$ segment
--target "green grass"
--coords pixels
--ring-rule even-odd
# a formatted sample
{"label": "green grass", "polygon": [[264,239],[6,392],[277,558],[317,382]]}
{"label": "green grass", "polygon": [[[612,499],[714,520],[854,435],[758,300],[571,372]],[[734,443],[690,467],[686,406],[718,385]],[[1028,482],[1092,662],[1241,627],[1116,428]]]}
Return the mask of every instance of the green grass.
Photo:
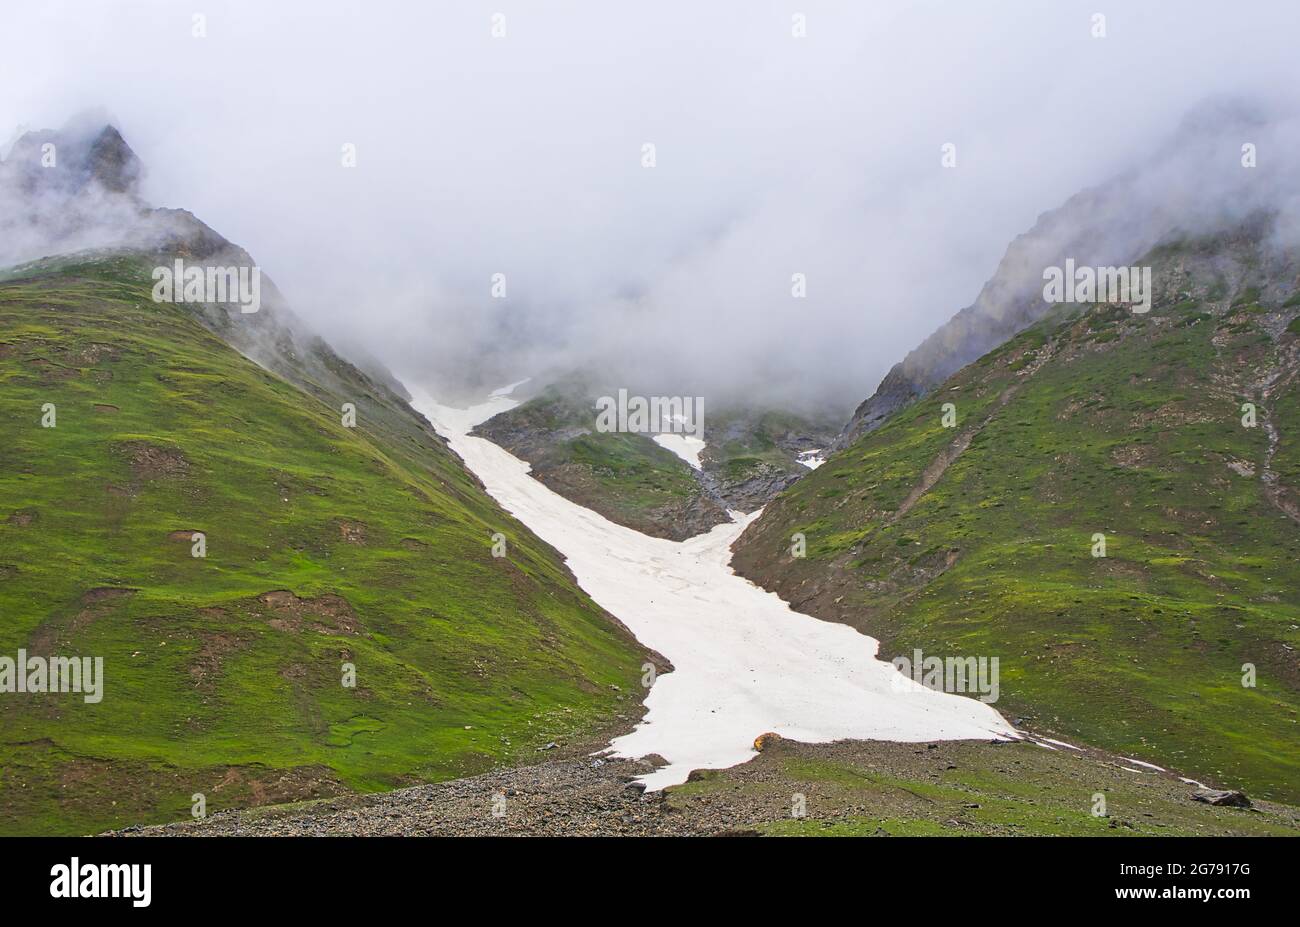
{"label": "green grass", "polygon": [[1251,810],[1211,806],[1190,800],[1193,787],[1167,775],[1135,769],[1112,755],[1066,749],[1047,749],[1032,743],[946,742],[935,744],[842,741],[831,745],[776,744],[749,763],[723,770],[697,771],[691,781],[666,791],[667,806],[684,821],[698,814],[729,819],[737,829],[781,836],[1036,835],[1105,836],[1162,835],[1297,835],[1300,808],[1259,803]]}
{"label": "green grass", "polygon": [[[1224,813],[1189,801],[1183,795],[1173,798],[1146,787],[1140,778],[1130,783],[1118,777],[1099,788],[1074,778],[1067,771],[1046,765],[1010,770],[990,762],[975,762],[978,752],[967,751],[961,769],[946,770],[937,780],[929,775],[898,776],[841,762],[808,760],[786,762],[786,771],[791,781],[818,794],[813,808],[830,804],[832,797],[840,803],[871,807],[876,813],[821,819],[814,817],[777,819],[759,826],[760,833],[773,836],[968,836],[991,833],[1027,836],[1127,836],[1147,832],[1156,821],[1158,834],[1192,836],[1229,821],[1248,834],[1294,836],[1295,830],[1279,823],[1258,820],[1249,812]],[[1097,788],[1106,800],[1108,815],[1093,815],[1090,788]],[[1042,748],[1026,746],[997,749],[1015,755]]]}
{"label": "green grass", "polygon": [[654,535],[680,527],[685,512],[702,494],[689,465],[642,433],[596,432],[596,410],[594,396],[615,391],[596,388],[584,381],[561,381],[513,409],[499,414],[475,431],[531,463],[534,475],[560,494],[605,516],[614,522]]}
{"label": "green grass", "polygon": [[[1003,713],[1111,749],[1285,802],[1300,799],[1300,681],[1293,653],[1300,648],[1300,527],[1268,502],[1259,479],[1240,476],[1226,465],[1234,459],[1261,464],[1268,444],[1264,428],[1242,428],[1240,404],[1257,398],[1250,383],[1282,355],[1255,320],[1234,327],[1197,313],[1199,300],[1168,301],[1145,319],[1104,306],[1083,315],[1055,314],[970,366],[788,490],[741,541],[737,562],[742,572],[778,591],[831,580],[816,613],[852,623],[883,640],[883,658],[919,647],[930,654],[999,656]],[[1293,488],[1300,484],[1300,403],[1294,386],[1260,411],[1278,423],[1283,439],[1274,467]],[[892,518],[922,473],[961,430],[986,420],[965,451],[903,518]],[[1030,376],[1022,376],[1026,354],[1050,344],[1055,357]],[[809,557],[797,562],[786,555],[792,532],[806,533]],[[944,401],[958,407],[957,429],[940,426]],[[1094,532],[1107,535],[1107,557],[1090,555]],[[1257,687],[1242,687],[1244,663],[1257,667]],[[1243,293],[1239,305],[1256,305],[1256,290]],[[1009,387],[1017,390],[1002,408],[997,400]]]}
{"label": "green grass", "polygon": [[[177,306],[152,303],[146,267],[132,258],[65,261],[0,284],[0,654],[15,656],[18,648],[105,658],[105,696],[94,706],[73,695],[0,694],[0,833],[72,833],[188,815],[193,791],[207,794],[208,809],[448,778],[534,757],[538,744],[584,735],[629,710],[644,652],[578,589],[554,553],[498,508],[435,436],[392,395],[329,353],[320,357],[317,378],[293,385],[244,359]],[[299,615],[258,599],[278,589],[308,600]],[[171,532],[204,531],[208,556],[192,558],[188,539],[169,540]],[[358,428],[343,428],[338,409],[344,400],[357,403]],[[100,603],[86,593],[103,586],[132,592]],[[491,534],[507,535],[509,557],[491,557]],[[44,402],[57,408],[57,428],[40,427]],[[356,688],[340,685],[342,663],[356,665]],[[329,614],[327,595],[346,599],[343,617]]]}

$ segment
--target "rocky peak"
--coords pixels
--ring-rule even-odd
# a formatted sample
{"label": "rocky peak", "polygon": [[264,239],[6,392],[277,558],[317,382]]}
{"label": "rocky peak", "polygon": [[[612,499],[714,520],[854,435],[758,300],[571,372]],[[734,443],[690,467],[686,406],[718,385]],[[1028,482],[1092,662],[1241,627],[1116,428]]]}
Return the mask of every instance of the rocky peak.
{"label": "rocky peak", "polygon": [[18,138],[0,165],[0,182],[17,187],[28,197],[49,193],[77,195],[94,188],[112,194],[136,196],[143,171],[142,163],[114,126],[105,123],[92,129],[76,128],[29,131]]}

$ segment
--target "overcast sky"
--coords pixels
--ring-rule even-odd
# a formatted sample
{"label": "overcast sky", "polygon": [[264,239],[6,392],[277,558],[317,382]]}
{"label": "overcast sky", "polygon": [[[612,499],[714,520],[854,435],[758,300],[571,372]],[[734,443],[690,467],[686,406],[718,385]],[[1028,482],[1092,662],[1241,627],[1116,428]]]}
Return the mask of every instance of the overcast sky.
{"label": "overcast sky", "polygon": [[[1011,239],[1068,196],[1148,157],[1192,105],[1213,93],[1272,98],[1300,87],[1300,4],[1293,0],[1221,2],[1134,0],[893,3],[739,0],[410,2],[44,2],[0,6],[0,143],[18,126],[55,128],[81,109],[102,106],[148,167],[147,192],[154,204],[187,208],[252,254],[303,314],[340,345],[361,344],[407,375],[452,368],[495,350],[489,375],[604,356],[674,370],[710,371],[716,382],[766,384],[791,397],[825,395],[851,406],[870,392],[891,363],[976,295]],[[807,299],[791,298],[791,274],[806,274]],[[941,168],[941,145],[956,145],[957,168]],[[492,274],[505,274],[507,299],[491,298]],[[343,144],[356,145],[356,168],[341,166]],[[806,16],[806,38],[792,36],[794,14]],[[206,38],[193,36],[195,12],[206,16]],[[642,167],[645,143],[655,145],[655,167]],[[1105,14],[1105,38],[1093,38],[1096,12]],[[504,37],[492,36],[497,13],[504,15]]]}

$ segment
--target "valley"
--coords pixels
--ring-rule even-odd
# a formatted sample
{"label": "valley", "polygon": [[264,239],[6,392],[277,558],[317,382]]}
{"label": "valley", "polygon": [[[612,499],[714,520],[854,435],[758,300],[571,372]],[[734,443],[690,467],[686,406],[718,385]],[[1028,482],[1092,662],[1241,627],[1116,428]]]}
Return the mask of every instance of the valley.
{"label": "valley", "polygon": [[[893,368],[848,420],[830,404],[691,394],[689,427],[602,428],[601,409],[686,409],[683,397],[646,396],[590,368],[514,369],[518,381],[489,392],[425,366],[396,375],[362,351],[351,361],[313,331],[249,254],[188,213],[145,205],[135,155],[111,126],[73,147],[71,179],[0,161],[0,182],[22,192],[25,212],[0,217],[0,229],[46,235],[49,251],[0,270],[0,652],[97,660],[94,696],[6,689],[0,702],[0,832],[714,834],[1291,834],[1297,829],[1300,611],[1300,256],[1267,208],[1195,236],[1152,225],[1100,245],[1115,204],[1138,189],[1128,176],[1073,198],[1014,241],[981,294]],[[1099,267],[1118,260],[1143,282],[1132,303],[1047,302],[1036,274],[1068,248]],[[158,271],[183,264],[248,281],[242,301],[158,292]],[[902,676],[893,659],[954,669],[951,679]]]}

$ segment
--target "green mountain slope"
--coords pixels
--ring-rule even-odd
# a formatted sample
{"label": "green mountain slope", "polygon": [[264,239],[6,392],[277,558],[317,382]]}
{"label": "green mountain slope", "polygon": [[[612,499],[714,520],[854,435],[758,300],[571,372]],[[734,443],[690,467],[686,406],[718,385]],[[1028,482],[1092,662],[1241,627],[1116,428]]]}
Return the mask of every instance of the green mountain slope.
{"label": "green mountain slope", "polygon": [[[392,390],[323,349],[282,346],[284,380],[236,352],[183,306],[151,302],[150,256],[103,255],[42,262],[0,278],[0,652],[104,657],[103,701],[87,705],[78,694],[0,693],[0,833],[74,833],[189,816],[193,792],[205,793],[208,810],[454,777],[534,757],[545,742],[581,737],[640,712],[637,683],[646,652],[578,589],[557,555],[496,506],[435,434]],[[491,556],[492,533],[507,535],[508,557]],[[206,534],[206,558],[192,557],[193,531]],[[356,428],[343,427],[342,403],[356,404]],[[41,427],[46,403],[55,406],[55,428]],[[343,686],[344,663],[355,665],[355,687]]]}
{"label": "green mountain slope", "polygon": [[809,470],[796,460],[801,452],[829,446],[838,428],[831,416],[816,419],[776,410],[732,408],[708,409],[704,417],[704,447],[699,471],[643,433],[598,432],[595,428],[598,395],[616,395],[616,388],[598,388],[578,377],[546,385],[537,395],[481,424],[475,431],[531,464],[533,475],[556,492],[620,524],[653,536],[682,540],[729,521],[728,510],[753,511]]}
{"label": "green mountain slope", "polygon": [[[1135,315],[1123,306],[1063,306],[966,368],[831,459],[776,500],[736,544],[735,568],[800,608],[882,638],[882,659],[921,648],[927,655],[1000,657],[1002,712],[1034,729],[1089,742],[1209,781],[1243,786],[1256,795],[1294,802],[1300,798],[1300,454],[1300,334],[1296,256],[1265,248],[1266,230],[1254,226],[1213,240],[1179,243],[1148,255],[1158,295],[1150,315]],[[806,534],[807,557],[790,555],[794,533]],[[1257,427],[1242,427],[1245,402],[1257,405]],[[955,405],[955,428],[942,427],[943,404]],[[1256,686],[1243,687],[1243,664],[1256,667]],[[1093,557],[1095,534],[1105,534],[1106,557]]]}
{"label": "green mountain slope", "polygon": [[476,428],[475,433],[495,442],[531,465],[533,475],[555,492],[620,524],[648,534],[680,540],[728,520],[724,510],[704,495],[688,464],[641,433],[596,432],[594,396],[601,393],[578,381],[563,381],[549,385],[515,408],[502,412]]}

